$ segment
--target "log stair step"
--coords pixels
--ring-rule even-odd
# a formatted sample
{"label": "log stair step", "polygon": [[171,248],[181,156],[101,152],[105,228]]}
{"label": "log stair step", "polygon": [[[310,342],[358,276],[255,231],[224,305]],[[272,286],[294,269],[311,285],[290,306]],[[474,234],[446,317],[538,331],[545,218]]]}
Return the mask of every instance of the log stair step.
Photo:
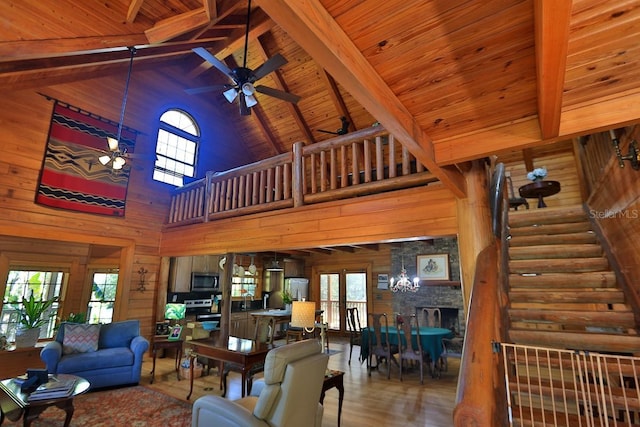
{"label": "log stair step", "polygon": [[575,258],[592,258],[599,257],[603,255],[601,246],[597,244],[559,244],[553,245],[513,247],[509,248],[509,256],[511,260],[520,259],[527,259],[554,258],[558,259]]}
{"label": "log stair step", "polygon": [[595,233],[591,231],[586,231],[584,232],[547,235],[530,235],[512,236],[509,240],[509,247],[549,245],[564,244],[595,244],[599,242]]}
{"label": "log stair step", "polygon": [[588,311],[566,310],[546,310],[514,309],[508,309],[509,317],[512,322],[516,321],[537,322],[553,322],[564,325],[590,326],[603,327],[617,327],[627,329],[633,329],[635,325],[634,313],[630,310],[626,311]]}
{"label": "log stair step", "polygon": [[509,234],[513,237],[537,235],[552,235],[561,234],[582,233],[592,231],[591,224],[585,221],[583,222],[561,224],[555,224],[534,226],[514,227],[510,225]]}
{"label": "log stair step", "polygon": [[616,279],[614,271],[598,271],[594,272],[568,273],[548,273],[532,275],[527,275],[513,274],[509,275],[509,284],[511,288],[518,288],[523,287],[535,289],[539,289],[543,292],[548,288],[560,288],[564,287],[571,288],[593,288],[597,287],[606,288],[616,287]]}
{"label": "log stair step", "polygon": [[[530,408],[527,406],[520,406],[514,405],[512,412],[514,421],[513,425],[520,427],[532,427],[548,425],[553,425],[557,427],[565,427],[586,426],[593,425],[593,420],[587,420],[587,417],[575,414],[555,414],[549,410],[542,411],[540,408]],[[620,423],[617,425],[623,425],[626,427],[640,427],[640,424],[634,423],[624,424]],[[533,421],[529,420],[533,415]],[[611,425],[616,425],[612,423]]]}
{"label": "log stair step", "polygon": [[574,206],[554,208],[550,208],[509,212],[509,225],[513,227],[518,227],[531,226],[537,224],[564,224],[574,222],[588,221],[588,218],[582,206],[580,205],[574,205]]}
{"label": "log stair step", "polygon": [[[565,399],[573,401],[586,399],[584,398],[580,384],[576,384],[566,377],[564,382],[555,378],[553,382],[548,379],[540,379],[534,382],[529,381],[523,376],[518,378],[512,378],[509,382],[510,389],[519,391],[520,396],[530,396],[538,403],[540,402],[540,396],[543,396],[545,404],[551,407],[552,397],[555,396],[555,402],[562,406]],[[608,401],[616,411],[627,408],[633,412],[640,410],[640,402],[636,390],[631,388],[615,386],[607,387]],[[584,392],[590,395],[590,401],[595,402],[598,400],[598,393],[594,384],[586,384]],[[524,398],[528,401],[528,397]]]}
{"label": "log stair step", "polygon": [[582,272],[591,272],[608,270],[609,266],[607,259],[602,256],[597,258],[561,259],[547,259],[525,260],[510,260],[509,265],[510,273],[515,273],[519,274],[528,273],[559,273]]}
{"label": "log stair step", "polygon": [[640,353],[640,337],[636,335],[620,334],[611,333],[583,332],[577,331],[573,332],[545,330],[544,331],[532,330],[523,330],[509,329],[509,339],[513,342],[520,344],[564,349],[590,351],[609,352],[624,354],[635,354]]}
{"label": "log stair step", "polygon": [[[513,367],[517,363],[518,367],[525,366],[531,363],[531,360],[536,360],[536,363],[545,368],[549,368],[555,373],[561,369],[566,370],[575,368],[575,362],[570,358],[563,357],[559,358],[559,353],[554,353],[554,349],[549,351],[543,348],[530,347],[523,351],[519,350],[516,356],[511,350],[508,355],[508,361]],[[607,359],[602,364],[604,371],[618,374],[622,376],[633,377],[637,376],[638,370],[638,364],[633,359],[626,356],[615,356],[609,355]]]}
{"label": "log stair step", "polygon": [[523,302],[532,303],[547,303],[551,304],[558,303],[572,303],[595,304],[621,304],[625,301],[623,291],[615,288],[598,289],[588,292],[584,290],[577,291],[575,290],[559,290],[549,289],[543,292],[536,290],[531,290],[524,288],[519,288],[510,290],[510,301],[513,303]]}

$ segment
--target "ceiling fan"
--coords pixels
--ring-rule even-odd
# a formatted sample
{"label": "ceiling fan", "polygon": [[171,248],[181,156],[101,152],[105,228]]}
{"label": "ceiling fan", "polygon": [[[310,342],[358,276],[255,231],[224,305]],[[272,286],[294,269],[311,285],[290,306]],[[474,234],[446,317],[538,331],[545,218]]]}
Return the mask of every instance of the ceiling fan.
{"label": "ceiling fan", "polygon": [[348,128],[350,124],[350,123],[344,115],[340,119],[342,123],[342,127],[341,128],[336,130],[335,132],[321,129],[319,129],[316,131],[335,135],[344,135],[348,132]]}
{"label": "ceiling fan", "polygon": [[195,88],[185,90],[190,94],[194,94],[217,90],[221,90],[227,101],[231,103],[238,99],[241,115],[251,115],[251,108],[257,104],[255,93],[257,92],[296,104],[301,97],[290,93],[261,85],[253,85],[256,81],[286,64],[287,60],[281,54],[276,54],[254,70],[247,68],[247,57],[251,4],[249,0],[248,5],[244,52],[243,66],[232,69],[204,48],[193,48],[195,53],[231,78],[234,83]]}

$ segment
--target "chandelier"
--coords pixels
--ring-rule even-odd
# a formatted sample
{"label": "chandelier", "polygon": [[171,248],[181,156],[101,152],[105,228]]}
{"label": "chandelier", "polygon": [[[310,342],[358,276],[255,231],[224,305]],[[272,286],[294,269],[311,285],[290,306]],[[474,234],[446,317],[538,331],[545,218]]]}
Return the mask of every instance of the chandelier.
{"label": "chandelier", "polygon": [[402,262],[402,268],[399,276],[397,280],[394,277],[390,278],[390,289],[394,292],[402,291],[403,292],[411,291],[416,293],[419,288],[419,284],[420,278],[416,277],[411,281],[407,275],[406,270],[404,266],[404,262]]}
{"label": "chandelier", "polygon": [[120,119],[118,125],[116,138],[111,137],[107,137],[107,140],[109,151],[98,158],[99,162],[103,165],[108,167],[109,163],[114,170],[118,170],[122,169],[126,162],[126,158],[128,155],[126,147],[119,147],[121,141],[123,124],[132,69],[134,56],[136,52],[135,47],[129,47],[130,55],[129,65],[121,110]]}

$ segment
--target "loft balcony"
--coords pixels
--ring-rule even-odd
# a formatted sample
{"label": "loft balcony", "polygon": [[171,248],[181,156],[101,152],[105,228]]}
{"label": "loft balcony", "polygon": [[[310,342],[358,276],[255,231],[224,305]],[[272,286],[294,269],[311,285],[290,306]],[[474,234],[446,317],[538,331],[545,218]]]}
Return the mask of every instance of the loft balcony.
{"label": "loft balcony", "polygon": [[294,144],[293,151],[264,160],[222,172],[208,172],[206,177],[188,184],[176,190],[172,197],[169,216],[166,227],[174,227],[263,212],[356,197],[426,185],[439,182],[398,140],[380,125],[310,145],[299,142]]}

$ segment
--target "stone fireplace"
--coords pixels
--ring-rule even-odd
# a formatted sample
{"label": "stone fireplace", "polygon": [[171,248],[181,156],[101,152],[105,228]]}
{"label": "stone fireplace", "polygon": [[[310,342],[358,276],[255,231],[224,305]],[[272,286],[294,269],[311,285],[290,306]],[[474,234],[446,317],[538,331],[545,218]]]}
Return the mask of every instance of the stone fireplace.
{"label": "stone fireplace", "polygon": [[442,327],[455,329],[456,333],[463,334],[466,328],[464,314],[463,299],[460,281],[460,275],[458,247],[456,238],[439,238],[434,240],[401,243],[391,249],[391,269],[390,276],[397,276],[401,269],[403,262],[409,277],[414,277],[416,273],[417,256],[428,254],[441,254],[445,253],[449,255],[449,264],[450,280],[445,282],[435,282],[421,281],[420,286],[417,292],[398,292],[392,294],[394,313],[411,314],[424,307],[435,307],[440,308],[442,319]]}

